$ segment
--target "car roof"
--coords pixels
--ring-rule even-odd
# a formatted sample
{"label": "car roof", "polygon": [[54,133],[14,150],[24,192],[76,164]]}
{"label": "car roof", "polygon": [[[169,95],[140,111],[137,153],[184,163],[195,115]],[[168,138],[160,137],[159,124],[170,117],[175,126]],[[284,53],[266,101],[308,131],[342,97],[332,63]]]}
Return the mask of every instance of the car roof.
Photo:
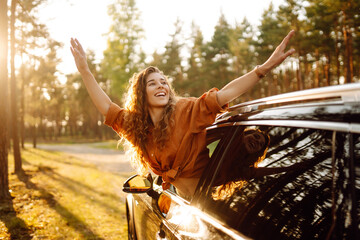
{"label": "car roof", "polygon": [[341,122],[351,122],[360,123],[360,83],[353,83],[349,84],[339,85],[305,90],[282,94],[246,102],[229,107],[228,111],[218,116],[213,125],[252,120],[290,120],[303,120]]}

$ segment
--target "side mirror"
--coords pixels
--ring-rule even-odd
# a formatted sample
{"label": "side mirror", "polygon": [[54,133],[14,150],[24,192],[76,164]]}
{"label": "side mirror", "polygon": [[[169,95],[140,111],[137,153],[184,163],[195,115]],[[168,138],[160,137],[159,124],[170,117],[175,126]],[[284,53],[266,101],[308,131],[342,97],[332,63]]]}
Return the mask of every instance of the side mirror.
{"label": "side mirror", "polygon": [[123,185],[123,189],[122,190],[127,193],[145,193],[151,190],[152,188],[152,183],[147,178],[137,175],[135,175],[127,179]]}

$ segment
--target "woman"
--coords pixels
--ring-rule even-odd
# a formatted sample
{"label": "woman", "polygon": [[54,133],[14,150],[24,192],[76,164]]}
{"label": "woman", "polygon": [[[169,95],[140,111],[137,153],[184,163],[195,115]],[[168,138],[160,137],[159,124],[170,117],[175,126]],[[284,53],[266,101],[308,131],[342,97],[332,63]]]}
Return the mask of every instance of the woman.
{"label": "woman", "polygon": [[224,159],[225,161],[222,166],[218,175],[217,180],[214,184],[214,190],[212,196],[214,200],[224,200],[232,196],[236,190],[240,190],[245,183],[252,179],[275,174],[291,171],[300,170],[309,166],[309,162],[301,162],[285,167],[258,167],[258,164],[265,159],[266,154],[270,144],[270,136],[265,132],[258,129],[247,129],[237,137],[239,138],[234,140],[238,144],[231,146],[233,147],[227,150],[227,154]]}
{"label": "woman", "polygon": [[258,66],[252,71],[232,81],[220,90],[212,89],[199,98],[176,98],[165,75],[155,67],[146,68],[132,78],[126,101],[125,107],[121,108],[113,103],[100,87],[91,73],[87,64],[85,52],[77,39],[71,39],[71,51],[74,57],[77,68],[80,73],[91,98],[97,108],[106,118],[105,123],[113,128],[119,135],[127,140],[132,150],[132,161],[141,173],[145,173],[149,167],[155,174],[161,175],[164,181],[163,187],[167,188],[171,182],[177,189],[181,196],[192,196],[200,176],[208,161],[205,136],[207,126],[211,125],[218,113],[225,110],[227,104],[254,86],[263,76],[293,53],[294,49],[285,52],[286,47],[295,31],[291,31],[264,64]]}
{"label": "woman", "polygon": [[[264,168],[258,168],[258,164],[264,159],[270,143],[270,139],[269,135],[262,131],[257,129],[246,129],[233,140],[237,143],[231,146],[228,150],[221,168],[216,181],[214,184],[215,188],[212,196],[215,200],[228,198],[234,193],[236,189],[239,189],[249,180],[256,177],[260,177]],[[273,174],[272,172],[268,174]]]}

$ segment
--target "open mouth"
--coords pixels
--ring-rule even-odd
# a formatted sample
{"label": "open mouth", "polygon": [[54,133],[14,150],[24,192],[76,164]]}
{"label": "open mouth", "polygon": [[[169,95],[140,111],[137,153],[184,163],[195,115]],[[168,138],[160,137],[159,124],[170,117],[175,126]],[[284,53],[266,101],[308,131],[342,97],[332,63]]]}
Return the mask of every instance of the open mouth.
{"label": "open mouth", "polygon": [[158,92],[160,93],[156,93],[155,96],[156,97],[165,97],[166,95],[166,93],[164,92]]}
{"label": "open mouth", "polygon": [[258,148],[258,144],[257,141],[256,141],[252,139],[250,139],[249,142],[250,149],[255,150]]}

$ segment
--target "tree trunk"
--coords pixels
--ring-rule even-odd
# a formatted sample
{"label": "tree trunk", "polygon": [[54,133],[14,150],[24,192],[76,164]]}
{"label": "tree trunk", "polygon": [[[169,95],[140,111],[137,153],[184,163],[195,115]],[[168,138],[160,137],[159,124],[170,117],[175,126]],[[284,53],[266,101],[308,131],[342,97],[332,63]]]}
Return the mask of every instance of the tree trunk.
{"label": "tree trunk", "polygon": [[278,75],[274,75],[273,78],[273,88],[272,95],[277,95],[278,93],[278,89],[277,89],[279,85],[278,84]]}
{"label": "tree trunk", "polygon": [[[339,86],[340,82],[340,59],[339,61],[340,53],[340,47],[338,45],[340,42],[340,40],[339,40],[337,32],[336,32],[335,36],[336,40],[335,38],[336,45],[335,47],[336,63],[336,73],[337,83]],[[336,24],[336,31],[338,31],[338,27]]]}
{"label": "tree trunk", "polygon": [[20,98],[21,102],[20,111],[21,109],[20,116],[20,128],[21,146],[23,150],[25,147],[25,124],[24,120],[25,110],[25,76],[23,66],[21,69],[21,94]]}
{"label": "tree trunk", "polygon": [[344,21],[343,32],[345,48],[345,82],[347,83],[351,83],[353,80],[353,62],[352,43],[352,38],[351,29],[350,31],[351,26],[348,25],[348,21],[349,15],[348,17],[345,13],[345,11],[343,11]]}
{"label": "tree trunk", "polygon": [[298,83],[297,87],[298,89],[296,90],[301,90],[305,89],[303,87],[302,72],[301,63],[300,58],[299,60],[298,67],[296,75],[297,79],[297,85]]}
{"label": "tree trunk", "polygon": [[316,62],[314,63],[316,64],[315,69],[315,77],[314,86],[313,84],[314,88],[320,87],[319,86],[319,81],[320,83],[319,76],[319,51],[317,48],[315,51]]}
{"label": "tree trunk", "polygon": [[326,81],[327,82],[327,86],[330,86],[331,84],[331,54],[332,53],[328,52],[326,54],[326,63],[324,68]]}
{"label": "tree trunk", "polygon": [[31,130],[32,134],[33,148],[36,148],[37,146],[37,128],[35,123],[33,127],[32,128],[32,132]]}
{"label": "tree trunk", "polygon": [[287,69],[284,71],[285,75],[284,73],[284,78],[285,86],[284,93],[291,92],[291,80],[290,71],[291,70]]}
{"label": "tree trunk", "polygon": [[11,22],[10,26],[11,30],[11,82],[11,124],[12,130],[13,150],[15,167],[14,169],[15,173],[20,173],[22,170],[22,166],[20,150],[19,144],[18,127],[18,117],[17,110],[18,112],[17,103],[17,90],[15,74],[15,60],[14,62],[15,54],[15,18],[16,0],[11,0]]}
{"label": "tree trunk", "polygon": [[9,192],[8,169],[8,153],[7,128],[7,115],[6,108],[7,110],[8,88],[8,75],[7,64],[8,42],[8,29],[7,0],[0,0],[0,95],[2,100],[0,102],[0,200],[8,199],[11,197]]}

